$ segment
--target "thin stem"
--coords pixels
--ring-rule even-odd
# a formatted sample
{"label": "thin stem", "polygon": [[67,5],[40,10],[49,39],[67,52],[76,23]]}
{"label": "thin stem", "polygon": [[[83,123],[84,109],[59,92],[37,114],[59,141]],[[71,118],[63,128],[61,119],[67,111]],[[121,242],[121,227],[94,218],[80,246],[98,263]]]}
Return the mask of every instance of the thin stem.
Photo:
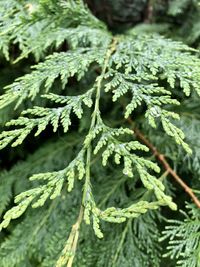
{"label": "thin stem", "polygon": [[[83,220],[85,208],[86,205],[88,200],[91,196],[90,174],[91,160],[91,144],[92,140],[91,140],[83,147],[86,151],[86,170],[85,181],[83,191],[83,196],[78,218],[76,222],[72,227],[69,237],[60,257],[57,262],[56,267],[61,267],[65,264],[67,264],[66,267],[71,267],[73,264],[73,262],[77,248],[80,228]],[[100,116],[100,111],[99,106],[100,98],[102,83],[103,80],[108,66],[110,57],[115,50],[116,48],[117,40],[118,39],[114,38],[105,56],[105,59],[101,74],[100,75],[97,79],[96,90],[96,94],[95,105],[94,110],[92,115],[92,119],[88,135],[92,132],[96,124],[98,119]]]}
{"label": "thin stem", "polygon": [[131,220],[129,220],[126,225],[122,233],[122,234],[119,244],[117,248],[117,250],[114,257],[112,262],[112,266],[114,267],[116,266],[116,262],[118,258],[120,252],[122,248],[125,241],[129,226],[130,226],[131,222]]}
{"label": "thin stem", "polygon": [[69,237],[65,246],[63,250],[62,249],[62,254],[59,258],[56,264],[56,267],[61,267],[65,264],[67,264],[66,266],[68,267],[72,267],[73,261],[74,259],[77,246],[79,234],[79,231],[83,217],[84,207],[81,205],[78,218],[76,222],[72,227]]}
{"label": "thin stem", "polygon": [[[99,107],[100,97],[102,82],[104,78],[106,70],[108,66],[110,57],[115,50],[116,48],[117,40],[118,39],[114,38],[112,43],[106,54],[104,64],[101,75],[97,78],[97,83],[96,88],[97,86],[96,93],[96,97],[94,110],[92,115],[92,119],[90,128],[89,133],[92,132],[97,120],[100,115],[100,111]],[[87,143],[87,149],[86,168],[86,176],[83,195],[82,201],[83,205],[84,205],[87,200],[88,195],[90,192],[90,174],[91,156],[91,140],[88,145]]]}
{"label": "thin stem", "polygon": [[[171,167],[167,161],[164,155],[160,153],[157,149],[143,134],[140,130],[135,127],[134,130],[135,135],[147,146],[148,146],[153,153],[156,158],[161,162],[166,171],[171,174],[171,175],[176,181],[185,191],[191,198],[198,208],[200,208],[200,201],[195,195],[193,192],[193,190],[182,180],[180,176],[177,175],[177,174]],[[130,117],[129,119],[128,117],[128,122],[131,124],[133,124],[133,122]]]}
{"label": "thin stem", "polygon": [[107,194],[103,200],[99,203],[99,207],[102,207],[106,202],[109,198],[117,189],[125,180],[124,176],[122,176],[122,178],[117,181],[119,182],[116,182],[114,186],[112,188]]}
{"label": "thin stem", "polygon": [[71,267],[72,266],[75,255],[76,250],[78,242],[79,234],[80,227],[82,222],[84,210],[83,206],[81,204],[80,212],[79,210],[79,215],[76,223],[72,226],[72,230],[71,232],[73,241],[72,244],[72,248],[71,250],[72,254],[67,264],[67,267]]}
{"label": "thin stem", "polygon": [[113,41],[111,45],[106,54],[103,68],[101,74],[97,79],[97,86],[96,95],[95,106],[94,111],[92,115],[92,120],[90,128],[90,132],[92,130],[95,125],[96,120],[100,114],[99,105],[100,95],[102,83],[103,80],[106,72],[106,70],[108,66],[110,57],[115,50],[116,50],[117,38],[113,38]]}

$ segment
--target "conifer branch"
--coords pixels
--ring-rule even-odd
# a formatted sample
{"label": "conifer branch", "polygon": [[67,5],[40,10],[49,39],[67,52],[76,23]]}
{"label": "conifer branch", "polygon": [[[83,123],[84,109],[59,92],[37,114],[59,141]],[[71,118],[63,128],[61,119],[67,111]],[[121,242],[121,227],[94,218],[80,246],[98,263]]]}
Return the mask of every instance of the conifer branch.
{"label": "conifer branch", "polygon": [[[88,135],[92,132],[96,122],[100,114],[99,106],[100,96],[101,87],[108,64],[110,57],[115,50],[116,48],[117,39],[114,39],[113,42],[107,52],[105,56],[105,60],[101,75],[100,75],[98,80],[97,81],[96,97],[94,111],[93,111],[91,124]],[[83,205],[86,200],[87,196],[87,190],[90,183],[90,173],[91,155],[91,139],[87,144],[87,165],[85,165],[89,168],[86,171],[86,179],[84,188],[83,199]]]}
{"label": "conifer branch", "polygon": [[[97,120],[100,114],[99,106],[100,96],[101,87],[108,64],[110,57],[115,50],[116,49],[117,39],[113,39],[113,41],[105,56],[104,66],[103,67],[102,72],[97,81],[96,97],[94,110],[92,115],[92,119],[88,135],[92,132],[94,127],[95,127],[96,120]],[[84,188],[83,196],[83,200],[82,201],[84,206],[86,199],[87,201],[87,193],[90,183],[90,175],[91,155],[91,141],[93,140],[91,140],[84,146],[87,146],[87,161],[86,178]]]}
{"label": "conifer branch", "polygon": [[[200,207],[200,201],[195,195],[192,190],[171,167],[167,161],[164,155],[160,153],[156,147],[147,139],[139,129],[135,127],[134,130],[135,135],[148,147],[150,148],[150,149],[158,160],[160,161],[167,172],[171,174],[171,175],[176,181],[185,191],[192,199],[195,204],[196,204],[199,209]],[[133,124],[133,122],[131,118],[130,117],[127,119],[130,124]]]}
{"label": "conifer branch", "polygon": [[112,263],[112,267],[115,267],[116,265],[117,260],[121,249],[122,249],[124,243],[127,235],[128,229],[130,227],[132,220],[133,219],[129,219],[122,233],[121,239],[119,244],[117,248],[117,250],[114,256]]}
{"label": "conifer branch", "polygon": [[[0,161],[2,172],[0,176],[0,212],[3,218],[0,224],[0,234],[3,238],[0,243],[0,267],[10,267],[36,265],[43,267],[106,266],[112,267],[131,266],[138,267],[161,266],[161,250],[158,243],[159,231],[164,225],[160,207],[166,206],[176,211],[176,206],[170,195],[170,187],[166,191],[163,181],[170,174],[184,189],[196,204],[192,202],[186,219],[181,221],[172,220],[164,233],[164,238],[171,239],[166,247],[166,261],[162,261],[163,265],[171,265],[169,257],[181,267],[195,267],[199,264],[200,223],[198,192],[192,189],[199,187],[200,167],[199,117],[200,75],[200,62],[198,48],[200,35],[199,26],[199,0],[170,0],[169,5],[163,0],[106,0],[107,9],[93,12],[87,7],[87,0],[57,1],[53,0],[33,1],[29,4],[24,0],[0,1],[0,55],[2,62],[0,85],[0,151],[9,145],[13,147],[21,145],[16,151],[5,149],[5,156]],[[123,105],[125,120],[133,115],[137,119],[142,115],[144,126],[152,127],[151,136],[136,129],[133,141],[133,130],[136,125],[126,127],[121,115]],[[190,173],[192,178],[189,188],[171,167],[178,163],[184,161],[181,172]],[[163,138],[156,139],[155,148],[151,142],[156,129],[161,127],[166,134]],[[83,224],[90,225],[97,237],[102,240],[95,239]],[[90,6],[102,6],[100,0],[93,0]],[[187,20],[177,26],[177,21],[182,17]],[[183,147],[176,156],[176,145]],[[8,60],[16,65],[12,67],[3,60]],[[173,165],[168,160],[168,150],[173,161]],[[32,144],[33,134],[39,138]],[[150,159],[143,154],[150,151]],[[136,27],[130,28],[135,22],[139,23]],[[40,148],[46,139],[50,141]],[[157,150],[161,146],[163,155]],[[173,35],[166,30],[173,29]],[[112,14],[102,14],[113,10]],[[101,222],[105,222],[102,232]],[[163,171],[158,178],[161,166]],[[168,38],[160,36],[163,32]],[[3,230],[11,224],[8,231]],[[33,61],[37,64],[30,68]],[[184,35],[184,44],[180,41]],[[122,224],[116,228],[114,224]]]}
{"label": "conifer branch", "polygon": [[75,254],[77,247],[79,235],[79,232],[80,228],[83,218],[84,206],[83,208],[82,204],[79,213],[78,218],[76,222],[72,227],[69,237],[63,250],[56,264],[56,267],[61,267],[67,264],[66,267],[70,267],[72,266],[75,255]]}
{"label": "conifer branch", "polygon": [[[79,230],[84,217],[85,210],[88,208],[88,202],[91,202],[90,198],[92,197],[91,194],[90,172],[91,162],[91,145],[92,139],[85,143],[83,149],[87,149],[86,164],[86,168],[85,181],[84,185],[82,201],[78,218],[76,222],[73,226],[66,244],[57,262],[56,267],[63,267],[65,263],[67,267],[72,267],[74,258],[78,243],[79,234]],[[117,41],[115,38],[107,51],[101,74],[97,80],[96,89],[96,96],[94,110],[92,115],[92,119],[88,135],[90,135],[93,130],[98,119],[100,115],[99,105],[101,88],[104,77],[108,64],[110,57],[115,50]]]}

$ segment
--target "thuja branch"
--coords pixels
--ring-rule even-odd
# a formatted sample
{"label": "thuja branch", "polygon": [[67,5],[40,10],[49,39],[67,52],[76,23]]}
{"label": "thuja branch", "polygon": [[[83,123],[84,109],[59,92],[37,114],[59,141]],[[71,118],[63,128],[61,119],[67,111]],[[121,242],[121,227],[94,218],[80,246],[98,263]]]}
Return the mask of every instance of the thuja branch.
{"label": "thuja branch", "polygon": [[[91,189],[90,175],[91,159],[91,146],[92,140],[89,140],[89,142],[84,142],[84,146],[83,148],[86,152],[86,168],[85,181],[83,189],[83,196],[78,218],[76,222],[73,226],[66,244],[57,262],[56,267],[61,267],[67,264],[66,267],[71,267],[73,263],[74,257],[77,249],[79,234],[80,227],[84,217],[84,213],[87,207],[87,203],[92,196]],[[106,53],[104,62],[102,70],[100,75],[96,81],[96,94],[94,110],[92,114],[92,118],[90,127],[87,137],[91,134],[97,122],[100,117],[100,111],[99,106],[101,89],[103,80],[108,66],[110,57],[116,48],[117,40],[118,39],[114,38],[111,44]]]}
{"label": "thuja branch", "polygon": [[[146,145],[148,146],[155,156],[162,164],[165,169],[176,181],[185,191],[191,198],[198,208],[200,208],[200,201],[195,195],[192,190],[171,167],[167,161],[164,155],[160,153],[156,147],[147,139],[139,129],[135,127],[134,130],[135,135]],[[133,124],[133,122],[129,117],[128,122],[131,124]]]}
{"label": "thuja branch", "polygon": [[72,227],[69,237],[60,257],[59,258],[56,264],[56,267],[61,267],[65,264],[68,264],[65,266],[70,267],[72,266],[76,250],[79,236],[79,232],[81,224],[83,217],[83,206],[81,205],[78,218],[76,222]]}
{"label": "thuja branch", "polygon": [[[120,251],[123,247],[123,245],[126,239],[128,232],[128,228],[130,228],[132,223],[133,223],[133,218],[132,218],[127,221],[127,222],[122,233],[122,235],[118,246],[115,254],[113,258],[112,265],[112,267],[115,267],[116,263],[120,253]],[[153,193],[153,190],[147,190],[140,199],[142,201],[148,201],[151,197]],[[163,181],[166,177],[168,175],[168,171],[165,171],[158,180]]]}
{"label": "thuja branch", "polygon": [[[106,54],[103,68],[101,74],[97,79],[96,92],[96,97],[94,110],[92,115],[92,119],[89,132],[88,135],[92,132],[98,118],[99,118],[100,114],[99,103],[100,99],[100,95],[102,82],[104,78],[105,73],[108,66],[109,61],[110,57],[115,50],[116,48],[117,40],[118,39],[114,38],[112,43]],[[87,167],[86,174],[86,178],[84,188],[83,197],[82,202],[84,206],[87,199],[88,188],[90,187],[90,175],[91,155],[91,141],[92,141],[91,139],[89,143],[87,143],[87,161],[86,165]]]}
{"label": "thuja branch", "polygon": [[117,250],[114,256],[112,263],[112,267],[116,266],[116,263],[120,252],[123,247],[123,245],[127,236],[128,230],[128,229],[131,225],[132,221],[132,219],[129,219],[122,233],[121,239],[117,248]]}

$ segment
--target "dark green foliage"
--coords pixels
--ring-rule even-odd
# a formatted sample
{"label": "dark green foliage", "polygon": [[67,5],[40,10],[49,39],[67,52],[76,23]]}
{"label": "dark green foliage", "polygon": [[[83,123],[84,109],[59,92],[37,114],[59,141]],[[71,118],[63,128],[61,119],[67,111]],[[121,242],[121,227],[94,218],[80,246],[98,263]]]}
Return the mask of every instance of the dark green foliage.
{"label": "dark green foliage", "polygon": [[169,245],[167,248],[170,251],[164,255],[165,257],[169,256],[172,258],[178,258],[177,265],[184,267],[189,266],[194,267],[199,266],[200,252],[200,213],[198,209],[191,205],[190,209],[189,214],[185,214],[185,218],[184,221],[169,220],[170,226],[166,226],[166,230],[163,233],[163,239],[170,238]]}
{"label": "dark green foliage", "polygon": [[[166,157],[172,166],[198,196],[200,180],[200,145],[199,141],[200,127],[199,105],[200,85],[200,60],[197,48],[199,44],[199,1],[164,1],[160,0],[152,1],[92,1],[72,0],[66,1],[44,0],[38,1],[10,0],[0,2],[0,56],[2,60],[0,99],[0,157],[1,161],[0,186],[1,241],[0,250],[0,267],[60,267],[64,266],[91,267],[142,267],[177,266],[199,267],[200,261],[199,231],[200,225],[199,210],[190,203],[190,211],[184,222],[177,209],[181,207],[186,213],[185,200],[190,201],[183,190],[176,191],[175,186],[163,167],[158,163],[149,150],[135,135],[131,127],[140,128],[144,134]],[[180,221],[172,219],[167,223],[165,218],[175,217],[180,215]],[[131,116],[133,125],[128,125],[128,121]],[[186,23],[181,21],[186,15]],[[168,250],[164,251],[168,241]]]}

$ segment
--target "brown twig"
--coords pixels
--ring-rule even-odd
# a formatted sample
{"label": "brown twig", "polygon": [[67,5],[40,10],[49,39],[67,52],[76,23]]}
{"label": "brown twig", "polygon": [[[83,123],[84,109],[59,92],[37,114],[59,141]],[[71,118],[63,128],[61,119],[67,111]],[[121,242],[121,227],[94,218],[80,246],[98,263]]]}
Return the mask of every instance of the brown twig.
{"label": "brown twig", "polygon": [[[192,199],[197,206],[199,209],[200,207],[200,201],[195,195],[192,190],[177,174],[171,167],[167,161],[164,155],[160,153],[154,145],[143,135],[139,129],[135,128],[134,127],[134,132],[137,137],[152,151],[156,158],[160,161],[167,172],[171,174],[171,175],[179,184]],[[133,124],[133,122],[130,117],[129,119],[128,117],[128,122],[131,124]]]}

